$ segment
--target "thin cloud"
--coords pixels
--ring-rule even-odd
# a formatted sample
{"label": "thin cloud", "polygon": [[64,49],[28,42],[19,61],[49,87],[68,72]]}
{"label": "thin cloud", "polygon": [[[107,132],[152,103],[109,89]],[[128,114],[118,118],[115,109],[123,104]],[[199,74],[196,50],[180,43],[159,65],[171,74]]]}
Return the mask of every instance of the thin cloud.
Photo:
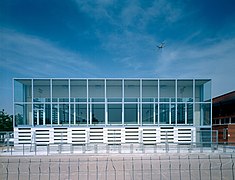
{"label": "thin cloud", "polygon": [[62,74],[67,75],[73,74],[78,71],[81,76],[81,74],[87,76],[93,74],[88,72],[93,72],[98,71],[95,65],[84,59],[79,54],[68,51],[55,46],[52,44],[36,37],[25,35],[20,33],[14,32],[7,30],[1,30],[1,39],[0,50],[2,54],[0,58],[1,62],[1,67],[12,71],[19,74],[23,74],[27,71],[27,75],[31,75],[33,76],[37,75],[42,76],[50,76]]}

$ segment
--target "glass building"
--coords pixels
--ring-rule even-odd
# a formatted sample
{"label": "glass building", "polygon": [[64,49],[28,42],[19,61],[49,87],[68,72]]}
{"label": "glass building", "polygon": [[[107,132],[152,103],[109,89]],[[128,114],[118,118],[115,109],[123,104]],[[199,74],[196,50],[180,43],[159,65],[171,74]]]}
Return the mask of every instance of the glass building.
{"label": "glass building", "polygon": [[[13,104],[14,112],[14,126],[15,136],[18,137],[15,143],[31,143],[32,139],[41,144],[54,143],[61,141],[68,143],[80,144],[85,143],[145,143],[164,142],[168,136],[168,140],[173,142],[188,141],[197,141],[196,133],[194,131],[205,129],[211,130],[212,109],[211,92],[211,79],[159,79],[141,78],[143,79],[129,78],[102,79],[90,78],[86,79],[78,78],[68,78],[60,79],[56,78],[24,79],[15,78],[13,82],[14,100]],[[29,134],[28,139],[25,135],[20,141],[21,134]],[[60,133],[64,133],[60,138],[56,138]]]}

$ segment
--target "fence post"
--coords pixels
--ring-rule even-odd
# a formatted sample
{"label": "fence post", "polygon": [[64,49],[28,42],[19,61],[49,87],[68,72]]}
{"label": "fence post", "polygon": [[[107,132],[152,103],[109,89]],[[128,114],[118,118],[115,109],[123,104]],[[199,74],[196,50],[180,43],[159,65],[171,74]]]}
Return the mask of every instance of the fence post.
{"label": "fence post", "polygon": [[96,180],[98,180],[98,158],[96,158]]}
{"label": "fence post", "polygon": [[41,176],[41,159],[40,157],[39,166],[39,180],[40,180]]}
{"label": "fence post", "polygon": [[141,155],[141,174],[142,180],[144,180],[143,171],[143,160]]}
{"label": "fence post", "polygon": [[123,156],[123,180],[125,180],[125,160]]}
{"label": "fence post", "polygon": [[211,166],[212,168],[211,164],[210,155],[208,155],[209,163],[209,168],[210,180],[212,180],[212,177]]}
{"label": "fence post", "polygon": [[172,179],[171,176],[171,164],[170,155],[169,157],[169,166],[170,176],[170,180]]}
{"label": "fence post", "polygon": [[18,180],[20,179],[20,160],[19,158],[18,169]]}
{"label": "fence post", "polygon": [[151,174],[150,172],[151,180],[152,180],[152,160],[150,155],[150,170]]}
{"label": "fence post", "polygon": [[114,168],[115,180],[116,180],[116,169],[113,163],[112,159],[111,159],[113,170]]}
{"label": "fence post", "polygon": [[105,173],[105,180],[108,180],[107,176],[108,168],[108,157],[106,160]]}
{"label": "fence post", "polygon": [[130,152],[132,155],[133,151],[133,144],[130,144]]}
{"label": "fence post", "polygon": [[30,158],[28,170],[29,174],[28,180],[30,180],[30,179],[31,167],[30,169],[31,165],[31,158]]}
{"label": "fence post", "polygon": [[69,158],[68,171],[68,180],[70,180],[70,158]]}
{"label": "fence post", "polygon": [[188,154],[188,158],[189,168],[189,176],[190,180],[191,180],[191,163],[189,155]]}
{"label": "fence post", "polygon": [[61,159],[59,159],[59,167],[58,168],[59,172],[58,177],[59,175],[59,180],[60,180],[61,169],[60,171],[61,167],[60,169],[61,161]]}
{"label": "fence post", "polygon": [[24,143],[23,145],[23,156],[24,154]]}
{"label": "fence post", "polygon": [[223,178],[222,165],[221,155],[219,155],[220,165],[220,170],[221,180]]}
{"label": "fence post", "polygon": [[110,145],[106,144],[106,153],[109,154],[109,146]]}
{"label": "fence post", "polygon": [[134,167],[133,156],[132,158],[132,179],[136,179],[134,177]]}
{"label": "fence post", "polygon": [[234,163],[232,159],[232,174],[233,180],[234,180]]}
{"label": "fence post", "polygon": [[199,155],[198,154],[199,167],[199,179],[201,180],[201,164]]}
{"label": "fence post", "polygon": [[179,157],[179,174],[180,178],[179,179],[181,180],[181,165],[180,154]]}
{"label": "fence post", "polygon": [[79,162],[80,164],[80,159],[78,157],[78,180],[79,180],[79,173],[80,175],[79,170],[79,164],[80,166]]}
{"label": "fence post", "polygon": [[162,180],[162,176],[161,165],[161,160],[159,155],[159,157],[160,169],[160,180]]}
{"label": "fence post", "polygon": [[8,175],[9,171],[8,167],[9,165],[9,158],[7,163],[6,170],[6,174],[7,172],[6,177],[7,175],[6,180],[8,180],[9,173]]}
{"label": "fence post", "polygon": [[50,168],[51,164],[51,159],[49,159],[49,170],[48,174],[49,176],[49,180],[50,180],[51,172],[51,166]]}
{"label": "fence post", "polygon": [[87,180],[89,180],[89,157],[87,160]]}
{"label": "fence post", "polygon": [[47,155],[49,155],[49,144],[47,144]]}
{"label": "fence post", "polygon": [[35,146],[35,157],[37,153],[37,144],[35,143],[34,142]]}

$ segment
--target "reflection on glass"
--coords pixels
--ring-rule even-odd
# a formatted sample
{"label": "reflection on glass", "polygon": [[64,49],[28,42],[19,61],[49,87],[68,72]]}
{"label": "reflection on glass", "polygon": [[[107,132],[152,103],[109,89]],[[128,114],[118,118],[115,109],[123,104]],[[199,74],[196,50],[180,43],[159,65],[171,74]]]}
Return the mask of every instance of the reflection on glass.
{"label": "reflection on glass", "polygon": [[85,80],[75,80],[71,79],[70,82],[70,89],[71,93],[70,96],[76,98],[76,97],[79,98],[87,98],[87,81]]}
{"label": "reflection on glass", "polygon": [[32,82],[31,80],[27,80],[21,79],[23,80],[15,80],[14,83],[14,101],[17,102],[31,102],[32,100]]}
{"label": "reflection on glass", "polygon": [[153,115],[154,117],[154,107],[153,109],[154,105],[152,104],[143,104],[142,107],[142,123],[145,124],[153,124],[154,120]]}
{"label": "reflection on glass", "polygon": [[193,124],[193,104],[187,104],[187,123],[189,124]]}
{"label": "reflection on glass", "polygon": [[173,80],[160,80],[160,102],[174,102],[175,100],[175,81]]}
{"label": "reflection on glass", "polygon": [[16,126],[21,125],[32,125],[32,116],[31,118],[32,112],[32,105],[30,104],[15,104],[14,109],[15,120],[15,124]]}
{"label": "reflection on glass", "polygon": [[177,83],[177,101],[180,102],[192,102],[193,100],[193,81],[191,80],[178,80]]}
{"label": "reflection on glass", "polygon": [[106,94],[107,98],[121,98],[122,96],[122,80],[107,80],[106,83]]}
{"label": "reflection on glass", "polygon": [[211,81],[209,80],[195,80],[195,101],[198,102],[210,102],[211,96]]}
{"label": "reflection on glass", "polygon": [[33,94],[34,102],[46,102],[44,101],[50,102],[50,98],[51,94],[50,89],[50,80],[33,80]]}
{"label": "reflection on glass", "polygon": [[123,123],[128,124],[137,124],[138,122],[138,105],[136,104],[125,104],[124,107],[124,118],[125,122]]}
{"label": "reflection on glass", "polygon": [[58,105],[56,104],[52,104],[52,124],[58,124]]}
{"label": "reflection on glass", "polygon": [[88,83],[89,88],[88,86],[89,93],[88,91],[89,98],[104,98],[105,92],[104,84],[104,80],[89,80]]}
{"label": "reflection on glass", "polygon": [[142,83],[142,97],[146,97],[157,98],[158,96],[158,81],[156,80],[143,80]]}
{"label": "reflection on glass", "polygon": [[169,104],[160,104],[159,110],[160,112],[160,124],[169,124]]}
{"label": "reflection on glass", "polygon": [[91,121],[92,119],[92,124],[104,124],[105,122],[105,105],[103,104],[92,104],[92,115],[91,119],[92,117]]}
{"label": "reflection on glass", "polygon": [[87,124],[87,105],[85,104],[75,104],[75,112],[76,124]]}
{"label": "reflection on glass", "polygon": [[175,124],[176,122],[176,105],[175,104],[171,104],[171,124]]}
{"label": "reflection on glass", "polygon": [[59,104],[59,121],[61,125],[65,124],[69,124],[69,105],[67,104]]}
{"label": "reflection on glass", "polygon": [[138,80],[125,80],[124,83],[124,96],[128,98],[139,98],[140,96],[140,81]]}
{"label": "reflection on glass", "polygon": [[69,93],[68,80],[52,80],[52,97],[55,98],[60,98],[62,99],[62,103],[63,102],[67,99],[68,102]]}
{"label": "reflection on glass", "polygon": [[122,104],[108,104],[108,124],[121,124],[122,122]]}
{"label": "reflection on glass", "polygon": [[185,124],[185,104],[177,104],[177,123],[180,124]]}

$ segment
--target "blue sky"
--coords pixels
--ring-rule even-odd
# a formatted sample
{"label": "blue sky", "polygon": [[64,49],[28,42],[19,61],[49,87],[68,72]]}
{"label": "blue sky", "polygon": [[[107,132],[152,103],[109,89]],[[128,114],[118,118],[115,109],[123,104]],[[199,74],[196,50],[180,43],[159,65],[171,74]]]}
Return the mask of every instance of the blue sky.
{"label": "blue sky", "polygon": [[[122,77],[195,78],[213,78],[213,97],[235,90],[235,21],[234,0],[152,0],[134,0],[130,1],[114,0],[42,0],[38,1],[32,0],[0,0],[0,7],[0,109],[4,108],[7,112],[12,113],[12,77],[97,77],[101,78]],[[158,50],[155,46],[164,41],[166,45],[162,50]]]}

